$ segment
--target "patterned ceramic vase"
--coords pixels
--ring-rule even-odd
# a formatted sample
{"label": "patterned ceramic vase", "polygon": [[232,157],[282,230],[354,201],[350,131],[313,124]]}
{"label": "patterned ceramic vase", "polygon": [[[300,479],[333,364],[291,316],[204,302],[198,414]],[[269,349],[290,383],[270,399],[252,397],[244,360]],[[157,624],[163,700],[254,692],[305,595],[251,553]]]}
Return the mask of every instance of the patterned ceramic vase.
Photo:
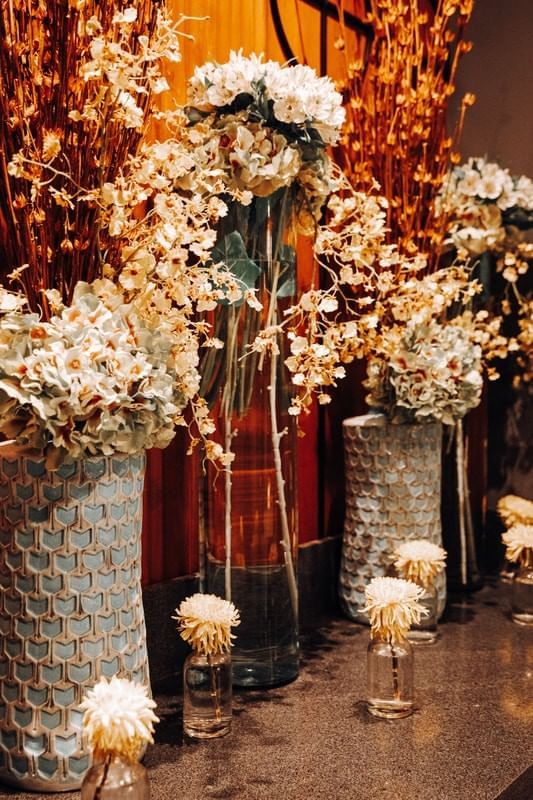
{"label": "patterned ceramic vase", "polygon": [[96,457],[66,465],[53,472],[47,471],[43,460],[25,455],[5,456],[1,451],[0,460],[0,781],[25,789],[46,792],[78,788],[89,765],[89,753],[82,748],[79,705],[85,692],[102,676],[120,675],[147,684],[149,679],[140,580],[140,542],[145,454]]}
{"label": "patterned ceramic vase", "polygon": [[[393,552],[400,543],[408,539],[423,538],[442,546],[440,509],[442,428],[440,423],[391,424],[383,414],[369,414],[345,420],[343,424],[346,484],[346,505],[339,591],[341,605],[347,616],[359,622],[368,623],[367,616],[361,610],[365,604],[364,589],[372,578],[385,575],[391,567]],[[445,602],[445,576],[443,571],[436,579],[438,598],[438,616],[443,613]]]}

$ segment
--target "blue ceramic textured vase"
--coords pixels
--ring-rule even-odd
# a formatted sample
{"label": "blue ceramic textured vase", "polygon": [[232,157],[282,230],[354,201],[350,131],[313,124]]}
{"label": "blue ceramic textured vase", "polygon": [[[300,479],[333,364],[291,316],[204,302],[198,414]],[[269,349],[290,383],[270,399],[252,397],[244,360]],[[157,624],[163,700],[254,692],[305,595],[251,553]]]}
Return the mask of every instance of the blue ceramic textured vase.
{"label": "blue ceramic textured vase", "polygon": [[47,470],[43,459],[22,455],[5,456],[1,451],[0,462],[0,781],[26,790],[46,792],[78,789],[89,764],[89,755],[81,742],[79,705],[85,693],[100,677],[117,675],[147,684],[149,680],[140,578],[140,542],[145,454],[90,458],[65,465],[52,472]]}
{"label": "blue ceramic textured vase", "polygon": [[[440,422],[394,424],[388,421],[384,414],[371,413],[345,420],[343,425],[346,485],[346,504],[339,591],[341,605],[347,616],[359,622],[368,624],[368,617],[362,610],[365,604],[365,588],[371,579],[385,575],[392,565],[394,552],[398,545],[410,539],[426,539],[442,547],[440,507],[441,501],[441,472],[442,426]],[[438,617],[443,613],[446,597],[446,578],[443,570],[434,581],[438,596]]]}

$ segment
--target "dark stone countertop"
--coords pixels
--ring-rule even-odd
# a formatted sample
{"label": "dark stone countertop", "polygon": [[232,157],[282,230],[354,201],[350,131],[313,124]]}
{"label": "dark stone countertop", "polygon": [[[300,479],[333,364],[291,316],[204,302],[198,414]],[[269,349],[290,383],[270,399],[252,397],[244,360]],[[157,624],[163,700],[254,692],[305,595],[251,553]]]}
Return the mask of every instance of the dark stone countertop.
{"label": "dark stone countertop", "polygon": [[[415,680],[417,711],[410,717],[392,722],[370,717],[365,708],[365,655],[369,630],[344,619],[334,618],[303,640],[301,676],[290,685],[266,691],[251,691],[234,695],[233,731],[228,737],[210,742],[183,743],[181,731],[181,697],[158,694],[160,723],[157,729],[157,742],[144,759],[150,773],[153,800],[203,800],[210,798],[269,800],[533,800],[533,630],[517,626],[509,619],[504,588],[486,587],[476,594],[449,602],[437,645],[416,648]],[[0,789],[0,796],[14,800],[30,800],[35,796]],[[77,793],[46,796],[52,800],[75,800]]]}

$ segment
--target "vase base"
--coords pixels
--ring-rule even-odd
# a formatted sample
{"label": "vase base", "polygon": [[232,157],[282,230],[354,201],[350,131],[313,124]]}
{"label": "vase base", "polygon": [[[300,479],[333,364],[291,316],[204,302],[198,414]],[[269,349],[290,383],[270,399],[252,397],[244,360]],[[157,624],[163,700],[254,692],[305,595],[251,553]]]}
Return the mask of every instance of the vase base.
{"label": "vase base", "polygon": [[284,663],[256,663],[243,661],[239,663],[238,659],[232,658],[232,682],[235,687],[244,688],[268,688],[285,685],[293,681],[298,677],[299,669],[297,660]]}
{"label": "vase base", "polygon": [[512,612],[512,618],[513,622],[521,626],[526,627],[533,627],[533,613],[525,612],[521,613]]}
{"label": "vase base", "polygon": [[219,738],[228,735],[231,730],[231,720],[223,720],[218,723],[209,724],[211,723],[194,722],[190,723],[185,720],[183,731],[185,736],[194,739],[208,739]]}
{"label": "vase base", "polygon": [[68,792],[79,791],[82,781],[82,776],[77,780],[69,780],[62,782],[55,780],[47,780],[44,778],[30,776],[26,778],[18,778],[14,775],[5,771],[0,771],[0,783],[2,784],[24,792],[44,794],[51,793],[64,793]]}
{"label": "vase base", "polygon": [[385,700],[369,700],[367,703],[368,712],[373,716],[384,719],[397,719],[407,717],[413,713],[413,704],[403,701]]}
{"label": "vase base", "polygon": [[431,645],[436,643],[439,637],[437,631],[430,631],[411,629],[406,635],[407,640],[415,645]]}

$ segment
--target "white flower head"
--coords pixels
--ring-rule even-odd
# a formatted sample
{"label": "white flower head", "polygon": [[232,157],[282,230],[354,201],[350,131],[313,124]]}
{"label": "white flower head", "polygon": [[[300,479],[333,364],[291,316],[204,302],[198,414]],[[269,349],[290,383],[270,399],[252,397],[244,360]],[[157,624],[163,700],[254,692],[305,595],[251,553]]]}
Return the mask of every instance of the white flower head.
{"label": "white flower head", "polygon": [[182,601],[173,618],[178,620],[178,629],[183,639],[190,643],[196,653],[209,656],[228,651],[231,646],[231,639],[235,637],[231,632],[231,628],[240,624],[239,612],[232,603],[214,595],[210,594],[197,593]]}
{"label": "white flower head", "polygon": [[117,755],[133,762],[137,760],[143,744],[153,742],[153,724],[159,721],[153,710],[157,704],[149,697],[147,687],[122,678],[114,676],[109,681],[104,677],[88,692],[79,708],[84,712],[82,728],[92,750],[95,761],[110,756]]}
{"label": "white flower head", "polygon": [[502,540],[506,547],[506,557],[509,561],[518,562],[522,562],[526,560],[533,550],[533,525],[517,523],[502,534]]}
{"label": "white flower head", "polygon": [[424,587],[431,586],[436,575],[444,569],[446,556],[446,551],[439,546],[427,540],[421,539],[414,539],[402,543],[396,548],[394,563],[399,573],[407,580],[411,580]]}
{"label": "white flower head", "polygon": [[419,623],[421,615],[428,612],[419,602],[424,590],[411,581],[399,578],[385,577],[378,577],[371,580],[365,590],[366,604],[363,611],[369,614],[372,636],[376,638],[381,637],[392,643],[400,641],[405,635],[412,625]]}

